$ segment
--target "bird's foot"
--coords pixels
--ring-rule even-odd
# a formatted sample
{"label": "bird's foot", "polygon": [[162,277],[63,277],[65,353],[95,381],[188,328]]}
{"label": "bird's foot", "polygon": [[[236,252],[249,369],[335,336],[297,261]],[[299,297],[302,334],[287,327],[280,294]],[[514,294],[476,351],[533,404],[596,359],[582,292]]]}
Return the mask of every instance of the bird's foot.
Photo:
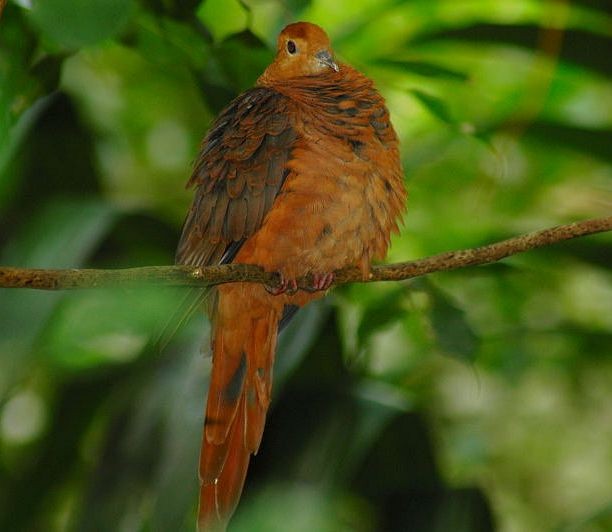
{"label": "bird's foot", "polygon": [[312,283],[309,291],[313,292],[318,291],[324,291],[330,288],[334,280],[334,272],[328,272],[326,273],[313,273],[312,278]]}
{"label": "bird's foot", "polygon": [[264,286],[267,292],[273,295],[279,295],[284,294],[291,295],[298,291],[297,283],[297,279],[286,279],[283,274],[279,272],[280,282],[277,286],[273,286],[266,284]]}
{"label": "bird's foot", "polygon": [[[279,295],[283,294],[292,295],[297,292],[298,288],[296,279],[287,279],[279,272],[280,281],[278,285],[272,286],[268,284],[264,285],[266,290],[273,295]],[[326,291],[332,285],[335,277],[333,272],[329,272],[325,273],[313,273],[311,285],[304,290],[311,292]]]}

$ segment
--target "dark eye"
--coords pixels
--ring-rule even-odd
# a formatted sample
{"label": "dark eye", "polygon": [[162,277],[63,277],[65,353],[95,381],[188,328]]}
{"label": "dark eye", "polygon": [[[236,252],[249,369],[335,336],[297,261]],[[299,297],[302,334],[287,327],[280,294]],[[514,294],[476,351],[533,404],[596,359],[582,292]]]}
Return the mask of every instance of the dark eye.
{"label": "dark eye", "polygon": [[287,49],[288,53],[292,55],[296,53],[297,49],[297,47],[294,41],[290,40],[288,41],[287,42]]}

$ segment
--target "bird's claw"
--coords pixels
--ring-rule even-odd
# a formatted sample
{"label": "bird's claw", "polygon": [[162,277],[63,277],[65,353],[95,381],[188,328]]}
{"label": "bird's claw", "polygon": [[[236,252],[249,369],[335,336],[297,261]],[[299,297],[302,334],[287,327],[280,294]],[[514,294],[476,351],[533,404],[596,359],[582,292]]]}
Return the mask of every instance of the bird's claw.
{"label": "bird's claw", "polygon": [[270,294],[275,295],[279,295],[284,294],[291,295],[298,291],[297,283],[297,279],[286,279],[283,275],[279,273],[280,278],[280,282],[277,286],[272,286],[265,284],[265,288]]}
{"label": "bird's claw", "polygon": [[334,280],[334,272],[328,272],[323,274],[317,273],[312,274],[312,284],[309,290],[313,292],[318,291],[324,291],[328,289],[332,284]]}
{"label": "bird's claw", "polygon": [[[280,280],[278,285],[273,286],[266,284],[264,285],[266,290],[273,295],[279,295],[283,294],[292,295],[297,292],[298,288],[296,279],[287,279],[279,272]],[[306,290],[310,292],[325,291],[330,288],[334,280],[334,272],[328,272],[326,273],[312,273],[312,283]]]}

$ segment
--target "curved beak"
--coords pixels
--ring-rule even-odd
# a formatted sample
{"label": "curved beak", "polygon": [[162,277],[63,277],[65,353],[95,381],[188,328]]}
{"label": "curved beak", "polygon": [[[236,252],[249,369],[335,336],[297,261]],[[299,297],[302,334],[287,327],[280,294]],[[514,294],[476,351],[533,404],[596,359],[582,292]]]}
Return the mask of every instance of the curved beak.
{"label": "curved beak", "polygon": [[320,63],[330,68],[337,72],[339,71],[339,66],[334,60],[333,56],[331,54],[328,50],[323,50],[316,53],[315,56]]}

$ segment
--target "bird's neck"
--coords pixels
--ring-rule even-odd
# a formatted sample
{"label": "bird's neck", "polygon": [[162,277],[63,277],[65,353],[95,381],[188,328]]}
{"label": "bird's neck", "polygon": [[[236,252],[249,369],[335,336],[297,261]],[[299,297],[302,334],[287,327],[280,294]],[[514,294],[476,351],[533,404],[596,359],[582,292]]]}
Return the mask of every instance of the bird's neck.
{"label": "bird's neck", "polygon": [[331,69],[317,75],[313,75],[290,77],[278,77],[270,75],[267,70],[257,81],[256,85],[272,89],[287,95],[287,96],[300,95],[304,97],[316,96],[322,92],[327,93],[331,91],[336,92],[354,92],[362,90],[364,88],[371,89],[372,85],[371,81],[353,68],[342,63],[338,72]]}
{"label": "bird's neck", "polygon": [[346,111],[352,106],[351,102],[356,105],[360,103],[365,105],[381,99],[375,90],[371,81],[350,66],[342,64],[338,73],[332,70],[319,75],[280,79],[263,75],[259,79],[256,85],[269,88],[288,97],[301,107],[308,109],[311,114],[321,113],[325,115],[338,109]]}

